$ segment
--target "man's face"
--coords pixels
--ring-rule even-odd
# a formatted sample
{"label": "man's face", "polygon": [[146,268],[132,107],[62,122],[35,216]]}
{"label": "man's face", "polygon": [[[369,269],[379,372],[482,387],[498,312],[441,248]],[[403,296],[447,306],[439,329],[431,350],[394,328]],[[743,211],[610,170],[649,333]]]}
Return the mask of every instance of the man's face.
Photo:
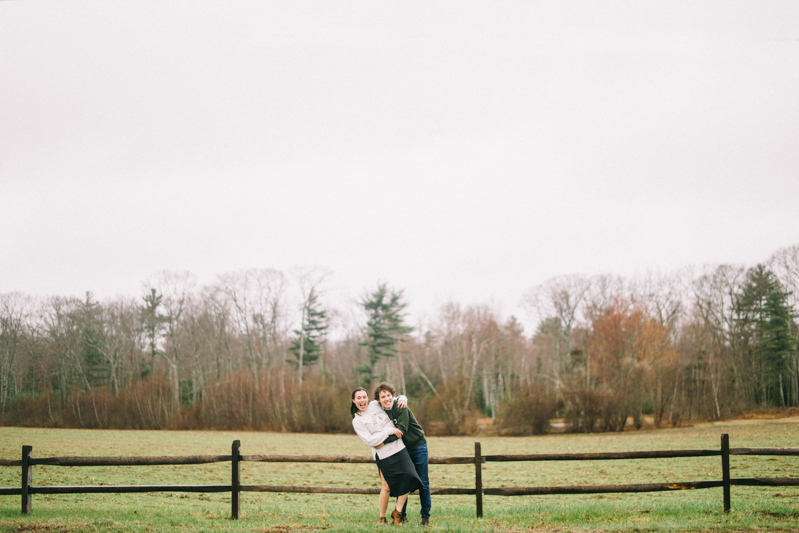
{"label": "man's face", "polygon": [[390,391],[382,390],[379,394],[379,401],[383,407],[383,408],[387,410],[391,409],[393,402],[393,396]]}

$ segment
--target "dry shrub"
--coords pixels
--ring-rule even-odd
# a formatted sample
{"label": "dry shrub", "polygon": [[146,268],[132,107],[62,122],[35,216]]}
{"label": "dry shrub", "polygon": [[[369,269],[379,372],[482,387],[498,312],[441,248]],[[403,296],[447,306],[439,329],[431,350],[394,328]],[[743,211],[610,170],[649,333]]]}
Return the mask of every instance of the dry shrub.
{"label": "dry shrub", "polygon": [[468,387],[460,381],[448,381],[438,387],[437,392],[425,404],[422,416],[418,417],[420,421],[424,420],[425,432],[434,435],[468,435],[475,434],[477,429],[476,419],[480,416],[468,393]]}
{"label": "dry shrub", "polygon": [[8,403],[0,416],[0,423],[4,425],[30,427],[59,427],[119,429],[166,429],[172,427],[174,415],[171,408],[172,394],[168,383],[162,379],[154,378],[148,380],[131,384],[113,396],[105,386],[88,392],[73,389],[62,401],[48,390],[35,399],[28,398],[15,400]]}
{"label": "dry shrub", "polygon": [[320,378],[306,381],[301,386],[280,371],[260,374],[257,386],[251,373],[242,372],[234,374],[230,379],[218,383],[209,389],[202,399],[189,408],[184,408],[183,423],[195,427],[232,430],[237,429],[302,432],[347,432],[351,426],[351,417],[349,413],[350,391],[348,387],[332,384]]}
{"label": "dry shrub", "polygon": [[0,425],[8,426],[29,427],[63,427],[63,422],[59,409],[53,410],[51,406],[51,396],[48,391],[38,398],[20,398],[9,401],[4,407],[0,416]]}
{"label": "dry shrub", "polygon": [[62,402],[56,402],[49,392],[36,399],[18,399],[6,404],[0,416],[0,424],[12,426],[45,427],[65,427],[97,429],[180,429],[259,430],[326,433],[351,431],[351,419],[349,408],[351,390],[345,386],[332,384],[322,379],[311,379],[300,386],[280,371],[260,374],[257,386],[251,373],[240,372],[207,388],[201,398],[176,410],[171,383],[165,379],[156,377],[129,385],[114,395],[105,387],[87,391],[73,390]]}
{"label": "dry shrub", "polygon": [[176,416],[172,403],[172,389],[165,379],[155,377],[147,380],[133,383],[115,395],[111,394],[106,386],[88,392],[74,391],[68,395],[62,414],[64,426],[94,429],[169,429],[173,427]]}
{"label": "dry shrub", "polygon": [[568,429],[572,432],[578,433],[582,432],[587,433],[595,431],[595,428],[602,415],[602,407],[603,399],[601,393],[596,390],[581,387],[574,389],[568,389],[563,392],[565,404],[567,409],[565,418]]}
{"label": "dry shrub", "polygon": [[299,389],[294,404],[295,415],[298,423],[292,431],[324,433],[342,433],[350,430],[352,426],[352,418],[349,407],[351,400],[351,391],[349,387],[333,385],[322,379],[303,383]]}
{"label": "dry shrub", "polygon": [[546,393],[545,387],[538,385],[521,386],[514,390],[511,398],[500,408],[499,425],[504,433],[518,435],[539,435],[547,433],[550,427],[550,420],[554,415],[557,408],[557,401]]}
{"label": "dry shrub", "polygon": [[571,432],[617,431],[623,431],[627,418],[627,410],[625,406],[624,398],[612,392],[602,389],[590,389],[583,387],[578,387],[564,390],[564,398],[567,409],[566,422]]}

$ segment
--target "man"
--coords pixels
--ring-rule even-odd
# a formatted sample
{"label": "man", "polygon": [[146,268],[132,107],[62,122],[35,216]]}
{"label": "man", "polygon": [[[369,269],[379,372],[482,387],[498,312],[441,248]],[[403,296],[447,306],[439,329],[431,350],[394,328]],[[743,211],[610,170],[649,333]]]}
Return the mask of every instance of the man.
{"label": "man", "polygon": [[[396,391],[390,384],[383,382],[378,385],[374,392],[374,398],[380,403],[395,426],[402,434],[402,439],[418,474],[423,484],[423,488],[419,490],[421,507],[421,525],[428,525],[429,521],[431,505],[428,471],[428,451],[424,431],[407,405],[404,395],[395,400]],[[402,521],[406,520],[407,500],[402,511]],[[386,439],[385,443],[397,440],[396,436],[392,435]]]}

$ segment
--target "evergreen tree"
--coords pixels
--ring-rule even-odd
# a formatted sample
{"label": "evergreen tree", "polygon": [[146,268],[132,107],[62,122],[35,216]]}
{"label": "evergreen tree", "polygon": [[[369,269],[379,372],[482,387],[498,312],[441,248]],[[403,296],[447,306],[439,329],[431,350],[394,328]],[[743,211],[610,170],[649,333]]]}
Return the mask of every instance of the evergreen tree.
{"label": "evergreen tree", "polygon": [[326,311],[321,307],[315,288],[311,288],[307,298],[303,304],[302,311],[301,326],[299,330],[294,330],[296,338],[292,340],[290,351],[295,357],[286,361],[298,368],[299,374],[298,381],[302,384],[302,367],[317,364],[323,350],[323,345],[326,341],[325,336],[329,325]]}
{"label": "evergreen tree", "polygon": [[788,302],[789,293],[784,291],[779,281],[775,280],[765,299],[764,320],[760,325],[762,332],[761,340],[758,351],[766,370],[766,379],[772,388],[772,402],[776,403],[777,394],[773,393],[775,386],[779,395],[779,402],[782,407],[786,407],[786,397],[791,398],[790,390],[786,390],[792,380],[787,379],[790,371],[790,362],[797,349],[797,339],[792,333],[793,319],[797,316]]}
{"label": "evergreen tree", "polygon": [[795,313],[788,300],[790,293],[786,292],[773,273],[762,265],[758,265],[747,272],[747,278],[736,301],[736,309],[738,332],[745,353],[749,355],[750,361],[749,370],[753,373],[754,388],[753,392],[755,403],[786,406],[786,397],[792,397],[786,389],[792,380],[787,379],[790,368],[789,362],[796,351],[797,340],[793,333]]}
{"label": "evergreen tree", "polygon": [[141,376],[143,378],[147,376],[152,370],[155,358],[160,352],[157,346],[158,337],[168,319],[158,313],[162,300],[162,295],[157,294],[157,290],[152,288],[150,294],[143,297],[145,304],[139,308],[144,332],[148,343],[150,354],[150,361],[146,362],[142,361]]}
{"label": "evergreen tree", "polygon": [[366,339],[359,344],[367,348],[368,365],[360,365],[356,369],[361,376],[362,383],[365,388],[370,388],[373,382],[381,376],[375,376],[375,368],[380,359],[396,356],[398,343],[404,341],[404,336],[413,329],[403,324],[405,315],[403,312],[407,305],[403,300],[403,292],[390,290],[386,283],[378,284],[377,290],[360,302],[369,316],[367,323]]}
{"label": "evergreen tree", "polygon": [[100,315],[102,310],[98,302],[93,301],[93,296],[91,292],[87,292],[84,300],[78,309],[81,332],[81,365],[85,380],[84,384],[88,390],[103,385],[107,380],[109,373],[107,363],[100,350],[100,327]]}

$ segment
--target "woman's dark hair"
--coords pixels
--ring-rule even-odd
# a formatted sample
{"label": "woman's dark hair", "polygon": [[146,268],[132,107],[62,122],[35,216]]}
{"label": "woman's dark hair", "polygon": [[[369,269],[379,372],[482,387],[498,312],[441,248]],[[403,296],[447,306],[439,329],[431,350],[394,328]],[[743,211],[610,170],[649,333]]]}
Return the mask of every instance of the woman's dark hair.
{"label": "woman's dark hair", "polygon": [[[350,410],[353,418],[359,411],[356,405],[352,402],[351,401]],[[355,394],[359,391],[363,391],[367,393],[367,398],[368,396],[368,391],[362,387],[357,387],[359,388],[354,389],[351,396],[351,399],[354,400]]]}

